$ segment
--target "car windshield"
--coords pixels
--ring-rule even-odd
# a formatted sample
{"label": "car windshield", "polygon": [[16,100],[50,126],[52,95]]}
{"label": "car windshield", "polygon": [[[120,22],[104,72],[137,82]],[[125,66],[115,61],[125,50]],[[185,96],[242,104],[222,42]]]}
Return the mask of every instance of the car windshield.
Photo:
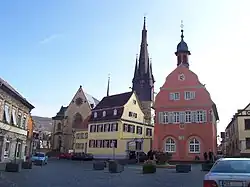
{"label": "car windshield", "polygon": [[45,154],[41,153],[35,153],[34,156],[39,157],[45,157]]}
{"label": "car windshield", "polygon": [[250,160],[222,160],[215,163],[215,164],[212,168],[210,172],[219,173],[250,173]]}

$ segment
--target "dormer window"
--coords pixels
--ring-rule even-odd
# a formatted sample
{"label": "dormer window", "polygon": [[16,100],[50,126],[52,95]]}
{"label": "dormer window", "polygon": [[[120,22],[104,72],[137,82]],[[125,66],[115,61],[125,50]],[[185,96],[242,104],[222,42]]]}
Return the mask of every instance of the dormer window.
{"label": "dormer window", "polygon": [[107,116],[106,115],[106,111],[103,111],[103,117]]}
{"label": "dormer window", "polygon": [[113,113],[116,117],[117,113],[117,109],[114,109],[114,113]]}
{"label": "dormer window", "polygon": [[97,112],[94,112],[94,118],[98,117],[97,116]]}

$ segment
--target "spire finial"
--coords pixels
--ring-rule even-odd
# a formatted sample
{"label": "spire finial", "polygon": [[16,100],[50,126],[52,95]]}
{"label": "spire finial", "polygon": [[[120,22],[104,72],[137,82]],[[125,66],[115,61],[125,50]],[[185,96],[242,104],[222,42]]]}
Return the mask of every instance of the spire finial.
{"label": "spire finial", "polygon": [[181,30],[181,39],[185,38],[184,37],[184,33],[183,35],[184,30],[183,29],[184,27],[183,20],[181,20],[181,26],[180,24]]}
{"label": "spire finial", "polygon": [[109,96],[109,92],[110,82],[110,74],[108,74],[108,79],[107,92],[107,96]]}
{"label": "spire finial", "polygon": [[146,13],[144,13],[144,19],[143,30],[146,30]]}

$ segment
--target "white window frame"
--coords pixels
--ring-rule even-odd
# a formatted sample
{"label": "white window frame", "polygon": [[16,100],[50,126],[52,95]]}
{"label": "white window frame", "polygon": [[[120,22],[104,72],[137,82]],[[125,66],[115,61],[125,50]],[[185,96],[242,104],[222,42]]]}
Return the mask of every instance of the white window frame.
{"label": "white window frame", "polygon": [[168,124],[169,123],[168,116],[168,112],[163,112],[163,124]]}
{"label": "white window frame", "polygon": [[207,117],[206,110],[200,110],[196,111],[196,122],[199,123],[203,123],[207,121]]}
{"label": "white window frame", "polygon": [[176,143],[174,139],[172,138],[167,138],[165,145],[165,151],[171,153],[177,152],[176,151]]}
{"label": "white window frame", "polygon": [[117,113],[117,109],[114,109],[113,115],[115,115],[116,117]]}
{"label": "white window frame", "polygon": [[94,118],[97,118],[97,112],[94,112]]}
{"label": "white window frame", "polygon": [[191,100],[195,99],[195,91],[186,91],[185,90],[184,95],[185,100]]}
{"label": "white window frame", "polygon": [[192,121],[192,116],[191,118],[192,112],[190,111],[185,111],[185,123],[191,123]]}
{"label": "white window frame", "polygon": [[[198,139],[194,138],[192,138],[189,142],[189,153],[200,153],[200,141]],[[196,149],[197,147],[198,149],[199,150]]]}
{"label": "white window frame", "polygon": [[180,100],[180,92],[173,92],[169,94],[170,101],[171,100],[175,100],[173,101],[177,100]]}
{"label": "white window frame", "polygon": [[180,112],[173,112],[173,123],[180,123]]}
{"label": "white window frame", "polygon": [[[16,148],[17,152],[16,150],[16,156],[15,154],[16,158],[21,158],[22,148],[22,146],[20,142],[18,142],[17,145],[17,150]],[[18,154],[19,154],[19,155],[18,156]]]}
{"label": "white window frame", "polygon": [[[6,140],[4,148],[4,158],[9,158],[10,154],[11,146],[11,142],[8,140]],[[8,149],[6,152],[6,143],[8,143]]]}
{"label": "white window frame", "polygon": [[12,113],[13,123],[16,127],[17,125],[17,119],[16,116],[17,118],[16,111],[18,111],[14,108],[12,108]]}
{"label": "white window frame", "polygon": [[105,117],[106,115],[106,111],[103,111],[102,116]]}
{"label": "white window frame", "polygon": [[6,121],[9,125],[11,121],[11,117],[9,111],[10,113],[10,106],[5,103],[4,108],[4,112],[6,120]]}
{"label": "white window frame", "polygon": [[21,128],[25,129],[26,127],[27,119],[27,115],[25,114],[24,113],[21,124]]}

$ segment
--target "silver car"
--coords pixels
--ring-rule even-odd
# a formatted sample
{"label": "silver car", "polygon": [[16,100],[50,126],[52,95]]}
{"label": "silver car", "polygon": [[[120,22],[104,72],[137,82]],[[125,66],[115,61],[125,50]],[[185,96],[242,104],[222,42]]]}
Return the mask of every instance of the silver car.
{"label": "silver car", "polygon": [[250,187],[250,159],[248,158],[222,158],[218,160],[217,160],[209,172],[205,175],[203,183],[203,187]]}

